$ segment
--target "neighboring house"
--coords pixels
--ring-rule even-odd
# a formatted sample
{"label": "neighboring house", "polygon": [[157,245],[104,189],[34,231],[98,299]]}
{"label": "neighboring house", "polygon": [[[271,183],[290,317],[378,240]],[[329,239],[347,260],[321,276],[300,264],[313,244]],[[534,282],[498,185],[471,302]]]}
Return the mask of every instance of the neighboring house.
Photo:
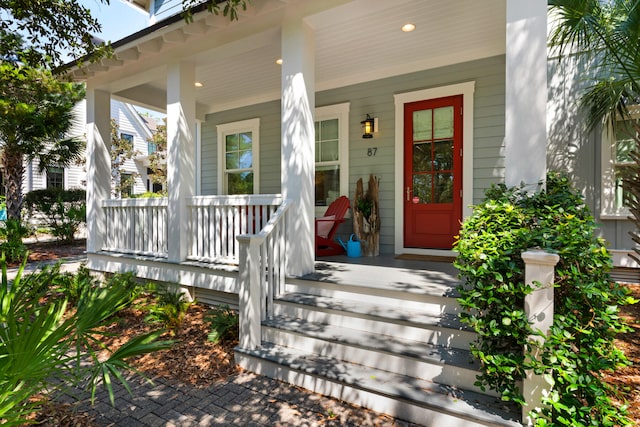
{"label": "neighboring house", "polygon": [[[148,162],[146,157],[149,153],[149,145],[147,141],[152,135],[155,130],[155,123],[153,119],[141,116],[132,105],[118,100],[111,100],[110,117],[114,119],[118,126],[118,131],[121,137],[132,140],[137,154],[135,158],[126,161],[121,169],[123,174],[129,174],[134,177],[134,183],[129,192],[133,194],[143,193],[152,187],[148,179],[147,168]],[[24,188],[24,193],[38,189],[55,188],[69,189],[78,188],[86,188],[87,182],[86,164],[84,160],[79,163],[70,165],[66,167],[56,166],[50,166],[41,172],[37,162],[33,162],[27,165],[25,173]],[[85,121],[86,113],[86,102],[83,101],[76,106],[74,113],[78,118],[69,134],[85,139],[86,131]]]}
{"label": "neighboring house", "polygon": [[[102,271],[134,271],[142,278],[179,283],[202,302],[226,302],[240,308],[240,343],[235,357],[242,367],[427,425],[516,425],[476,402],[474,365],[469,364],[468,343],[474,337],[456,325],[455,272],[445,263],[425,264],[430,270],[395,265],[394,255],[450,257],[458,226],[493,183],[537,185],[551,166],[571,172],[604,226],[603,233],[623,260],[632,243],[623,232],[631,226],[619,216],[608,220],[598,204],[606,185],[597,166],[602,151],[595,135],[583,137],[574,126],[569,73],[560,73],[547,58],[547,2],[542,0],[334,0],[254,0],[237,21],[194,9],[194,23],[188,24],[177,14],[179,1],[132,1],[150,11],[152,26],[114,43],[114,57],[69,68],[69,75],[87,83],[87,115],[88,267]],[[167,112],[167,199],[111,200],[109,182],[109,106],[113,97]],[[325,262],[319,272],[314,262],[314,221],[339,194],[353,198],[358,178],[380,177],[380,256],[354,265]],[[363,138],[362,122],[370,115],[377,123],[371,138]],[[438,392],[459,389],[454,399]]]}

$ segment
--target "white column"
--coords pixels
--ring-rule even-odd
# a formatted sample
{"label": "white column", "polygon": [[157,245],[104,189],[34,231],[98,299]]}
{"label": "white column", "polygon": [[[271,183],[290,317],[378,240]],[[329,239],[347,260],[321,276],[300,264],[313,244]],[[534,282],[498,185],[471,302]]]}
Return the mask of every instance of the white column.
{"label": "white column", "polygon": [[[554,268],[559,260],[559,256],[542,250],[529,250],[521,254],[525,264],[525,282],[535,290],[525,297],[524,306],[525,312],[533,330],[548,334],[553,324],[554,308]],[[523,379],[523,394],[526,404],[522,408],[522,419],[524,425],[534,425],[528,414],[532,410],[540,411],[543,394],[551,388],[542,375],[535,375],[532,370],[527,370],[526,375]],[[540,358],[540,348],[544,343],[544,337],[533,335],[528,338],[535,344],[530,357],[535,360]]]}
{"label": "white column", "polygon": [[508,186],[518,185],[524,182],[534,190],[537,183],[545,178],[546,170],[546,140],[547,60],[547,0],[507,0],[506,5],[507,11],[506,42],[505,154],[505,181]]}
{"label": "white column", "polygon": [[288,17],[283,25],[282,32],[282,53],[283,57],[282,74],[282,141],[281,178],[282,192],[285,199],[291,200],[292,204],[287,216],[287,233],[289,237],[287,243],[287,274],[295,276],[306,274],[314,270],[314,206],[315,192],[314,187],[315,153],[314,112],[315,104],[315,77],[314,73],[315,47],[313,30],[299,17]]}
{"label": "white column", "polygon": [[187,199],[195,194],[195,136],[196,132],[195,101],[195,68],[193,64],[181,62],[168,65],[167,72],[167,175],[168,197],[168,260],[178,262],[182,261],[186,258],[187,252],[189,225],[189,215],[186,204]]}
{"label": "white column", "polygon": [[110,198],[111,188],[111,160],[110,153],[111,143],[110,106],[110,93],[95,89],[88,86],[86,92],[87,109],[86,114],[86,128],[87,140],[86,157],[87,177],[86,198],[87,252],[91,253],[101,250],[105,242],[106,226],[106,219],[102,206],[102,202]]}

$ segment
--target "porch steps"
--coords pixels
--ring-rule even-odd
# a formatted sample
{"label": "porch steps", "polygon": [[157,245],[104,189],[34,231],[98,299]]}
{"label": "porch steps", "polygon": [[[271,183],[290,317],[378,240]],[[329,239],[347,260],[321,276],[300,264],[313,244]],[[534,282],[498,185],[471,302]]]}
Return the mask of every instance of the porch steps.
{"label": "porch steps", "polygon": [[477,335],[458,320],[459,305],[455,299],[458,280],[451,274],[438,275],[438,271],[404,270],[367,266],[353,274],[353,266],[342,270],[339,265],[328,267],[304,278],[287,279],[286,293],[274,301],[273,317],[262,324],[262,346],[256,350],[236,349],[236,361],[246,369],[425,426],[519,426],[520,408],[501,401],[493,393],[483,392],[473,385],[479,368],[469,351],[469,344]]}

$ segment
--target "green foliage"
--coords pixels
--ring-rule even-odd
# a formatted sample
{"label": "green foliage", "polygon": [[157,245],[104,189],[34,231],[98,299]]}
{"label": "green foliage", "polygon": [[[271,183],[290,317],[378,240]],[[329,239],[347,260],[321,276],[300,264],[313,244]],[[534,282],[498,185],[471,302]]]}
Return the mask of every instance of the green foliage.
{"label": "green foliage", "polygon": [[[167,348],[171,343],[167,341],[156,341],[161,331],[133,338],[115,351],[107,348],[99,338],[104,334],[98,329],[114,321],[114,314],[131,304],[133,298],[131,281],[119,276],[102,286],[92,283],[85,283],[79,293],[76,310],[67,310],[68,300],[64,295],[51,293],[50,286],[61,282],[61,274],[58,267],[46,267],[40,271],[23,277],[24,261],[12,283],[7,280],[5,257],[0,260],[2,271],[2,282],[0,286],[0,368],[0,419],[4,425],[24,425],[28,414],[37,409],[40,403],[31,398],[46,389],[50,394],[71,385],[85,385],[94,397],[96,390],[101,383],[106,387],[113,405],[114,398],[111,384],[114,379],[128,386],[121,372],[131,369],[126,360],[131,357]],[[107,350],[107,357],[98,357],[101,350]]]}
{"label": "green foliage", "polygon": [[21,260],[26,256],[27,250],[23,242],[23,238],[28,236],[30,232],[28,228],[24,226],[20,220],[8,218],[4,223],[3,226],[0,226],[0,236],[4,241],[0,243],[0,251],[5,254],[7,260],[11,263],[17,262]]}
{"label": "green foliage", "polygon": [[162,323],[173,335],[182,323],[189,308],[193,303],[187,300],[186,296],[180,289],[178,285],[174,284],[167,285],[169,286],[159,288],[153,284],[148,287],[152,290],[155,290],[155,301],[148,306],[149,313],[145,320],[152,323]]}
{"label": "green foliage", "polygon": [[111,174],[114,181],[113,190],[113,196],[118,197],[129,196],[131,192],[130,190],[133,186],[135,182],[135,177],[140,174],[134,173],[127,173],[124,169],[125,163],[141,153],[134,148],[134,141],[123,137],[120,132],[116,121],[112,118],[111,123]]}
{"label": "green foliage", "polygon": [[[629,423],[624,408],[616,408],[609,397],[614,391],[602,379],[602,372],[614,370],[629,363],[625,356],[614,345],[615,334],[630,330],[618,316],[618,306],[634,302],[625,288],[611,281],[608,274],[611,262],[603,240],[594,236],[595,224],[580,195],[571,188],[568,178],[555,173],[548,173],[546,190],[530,195],[524,189],[495,186],[488,190],[485,202],[475,207],[473,215],[464,223],[456,246],[459,256],[455,263],[466,283],[460,288],[461,319],[478,333],[480,339],[471,346],[472,353],[481,361],[482,370],[477,385],[499,391],[504,399],[523,403],[523,397],[515,382],[523,377],[527,368],[539,373],[552,373],[546,377],[553,383],[552,392],[545,400],[547,407],[541,414],[536,414],[538,425],[625,425]],[[533,333],[523,310],[525,296],[533,289],[524,283],[524,266],[520,253],[534,247],[557,253],[561,259],[555,270],[555,313],[552,331],[542,350],[542,363],[531,362],[528,356],[533,347],[527,337]]]}
{"label": "green foliage", "polygon": [[160,193],[156,192],[151,192],[147,192],[138,194],[134,194],[129,197],[132,198],[162,198],[167,197],[167,194],[163,192]]}
{"label": "green foliage", "polygon": [[86,222],[86,191],[81,189],[67,190],[54,188],[50,189],[36,190],[29,193],[25,196],[25,206],[30,216],[43,215],[49,228],[54,236],[61,240],[69,242],[73,241],[75,235],[81,225]]}
{"label": "green foliage", "polygon": [[209,12],[217,15],[222,12],[223,16],[228,17],[232,21],[238,19],[238,9],[246,10],[249,3],[250,5],[251,0],[229,0],[223,3],[224,6],[221,11],[220,3],[222,3],[215,0],[208,0],[204,1],[200,0],[183,0],[183,10],[182,14],[185,20],[189,23],[193,21],[193,13],[196,7],[204,7]]}
{"label": "green foliage", "polygon": [[[91,288],[98,286],[98,281],[91,274],[89,269],[82,265],[75,274],[57,274],[53,275],[50,286],[54,290],[62,294],[72,306],[76,306],[82,296]],[[59,272],[59,266],[57,263],[54,267],[50,267],[52,271]]]}
{"label": "green foliage", "polygon": [[154,184],[158,184],[162,186],[162,188],[167,188],[167,172],[166,167],[167,145],[166,118],[164,118],[163,123],[156,126],[156,132],[154,132],[151,138],[146,141],[155,147],[155,151],[149,154],[149,168],[151,171],[149,177]]}
{"label": "green foliage", "polygon": [[1,160],[3,165],[3,180],[6,190],[7,214],[9,218],[20,219],[22,204],[22,188],[25,159],[30,161],[37,160],[41,171],[51,166],[63,167],[78,161],[84,148],[84,140],[66,137],[75,120],[73,108],[84,98],[84,87],[80,84],[58,81],[51,72],[41,68],[32,68],[9,62],[0,62],[0,140],[2,144]]}
{"label": "green foliage", "polygon": [[232,310],[226,305],[222,306],[217,306],[211,309],[207,314],[205,320],[211,324],[211,330],[208,336],[208,340],[214,343],[229,340],[237,340],[239,333],[239,318],[238,313]]}
{"label": "green foliage", "polygon": [[[47,66],[52,68],[61,65],[65,57],[64,53],[77,57],[98,51],[105,51],[104,47],[96,46],[92,35],[100,32],[100,25],[95,19],[91,17],[89,9],[76,0],[41,0],[39,1],[6,1],[0,2],[0,9],[2,16],[0,23],[0,57],[4,58],[14,56],[30,66]],[[23,48],[21,43],[16,42],[17,34],[24,34],[30,44],[28,49]],[[96,0],[108,5],[109,0]]]}

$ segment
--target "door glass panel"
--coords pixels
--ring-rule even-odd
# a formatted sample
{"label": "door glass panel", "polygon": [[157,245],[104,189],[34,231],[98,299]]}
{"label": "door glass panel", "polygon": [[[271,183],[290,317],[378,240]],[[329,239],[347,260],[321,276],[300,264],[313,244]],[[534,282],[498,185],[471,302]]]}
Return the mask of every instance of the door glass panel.
{"label": "door glass panel", "polygon": [[429,142],[425,143],[415,143],[413,146],[413,172],[427,172],[432,170],[432,161],[431,148],[432,144]]}
{"label": "door glass panel", "polygon": [[453,174],[449,173],[439,173],[435,175],[434,198],[434,203],[453,203]]}
{"label": "door glass panel", "polygon": [[418,197],[420,203],[431,203],[432,183],[432,174],[413,174],[413,198]]}
{"label": "door glass panel", "polygon": [[434,143],[434,170],[453,170],[453,141],[439,141]]}
{"label": "door glass panel", "polygon": [[453,106],[437,108],[434,111],[434,123],[435,121],[434,139],[451,138],[453,137],[454,130],[453,121],[454,121]]}
{"label": "door glass panel", "polygon": [[413,140],[416,141],[424,140],[428,140],[432,139],[432,112],[431,108],[426,110],[416,111],[413,112]]}

